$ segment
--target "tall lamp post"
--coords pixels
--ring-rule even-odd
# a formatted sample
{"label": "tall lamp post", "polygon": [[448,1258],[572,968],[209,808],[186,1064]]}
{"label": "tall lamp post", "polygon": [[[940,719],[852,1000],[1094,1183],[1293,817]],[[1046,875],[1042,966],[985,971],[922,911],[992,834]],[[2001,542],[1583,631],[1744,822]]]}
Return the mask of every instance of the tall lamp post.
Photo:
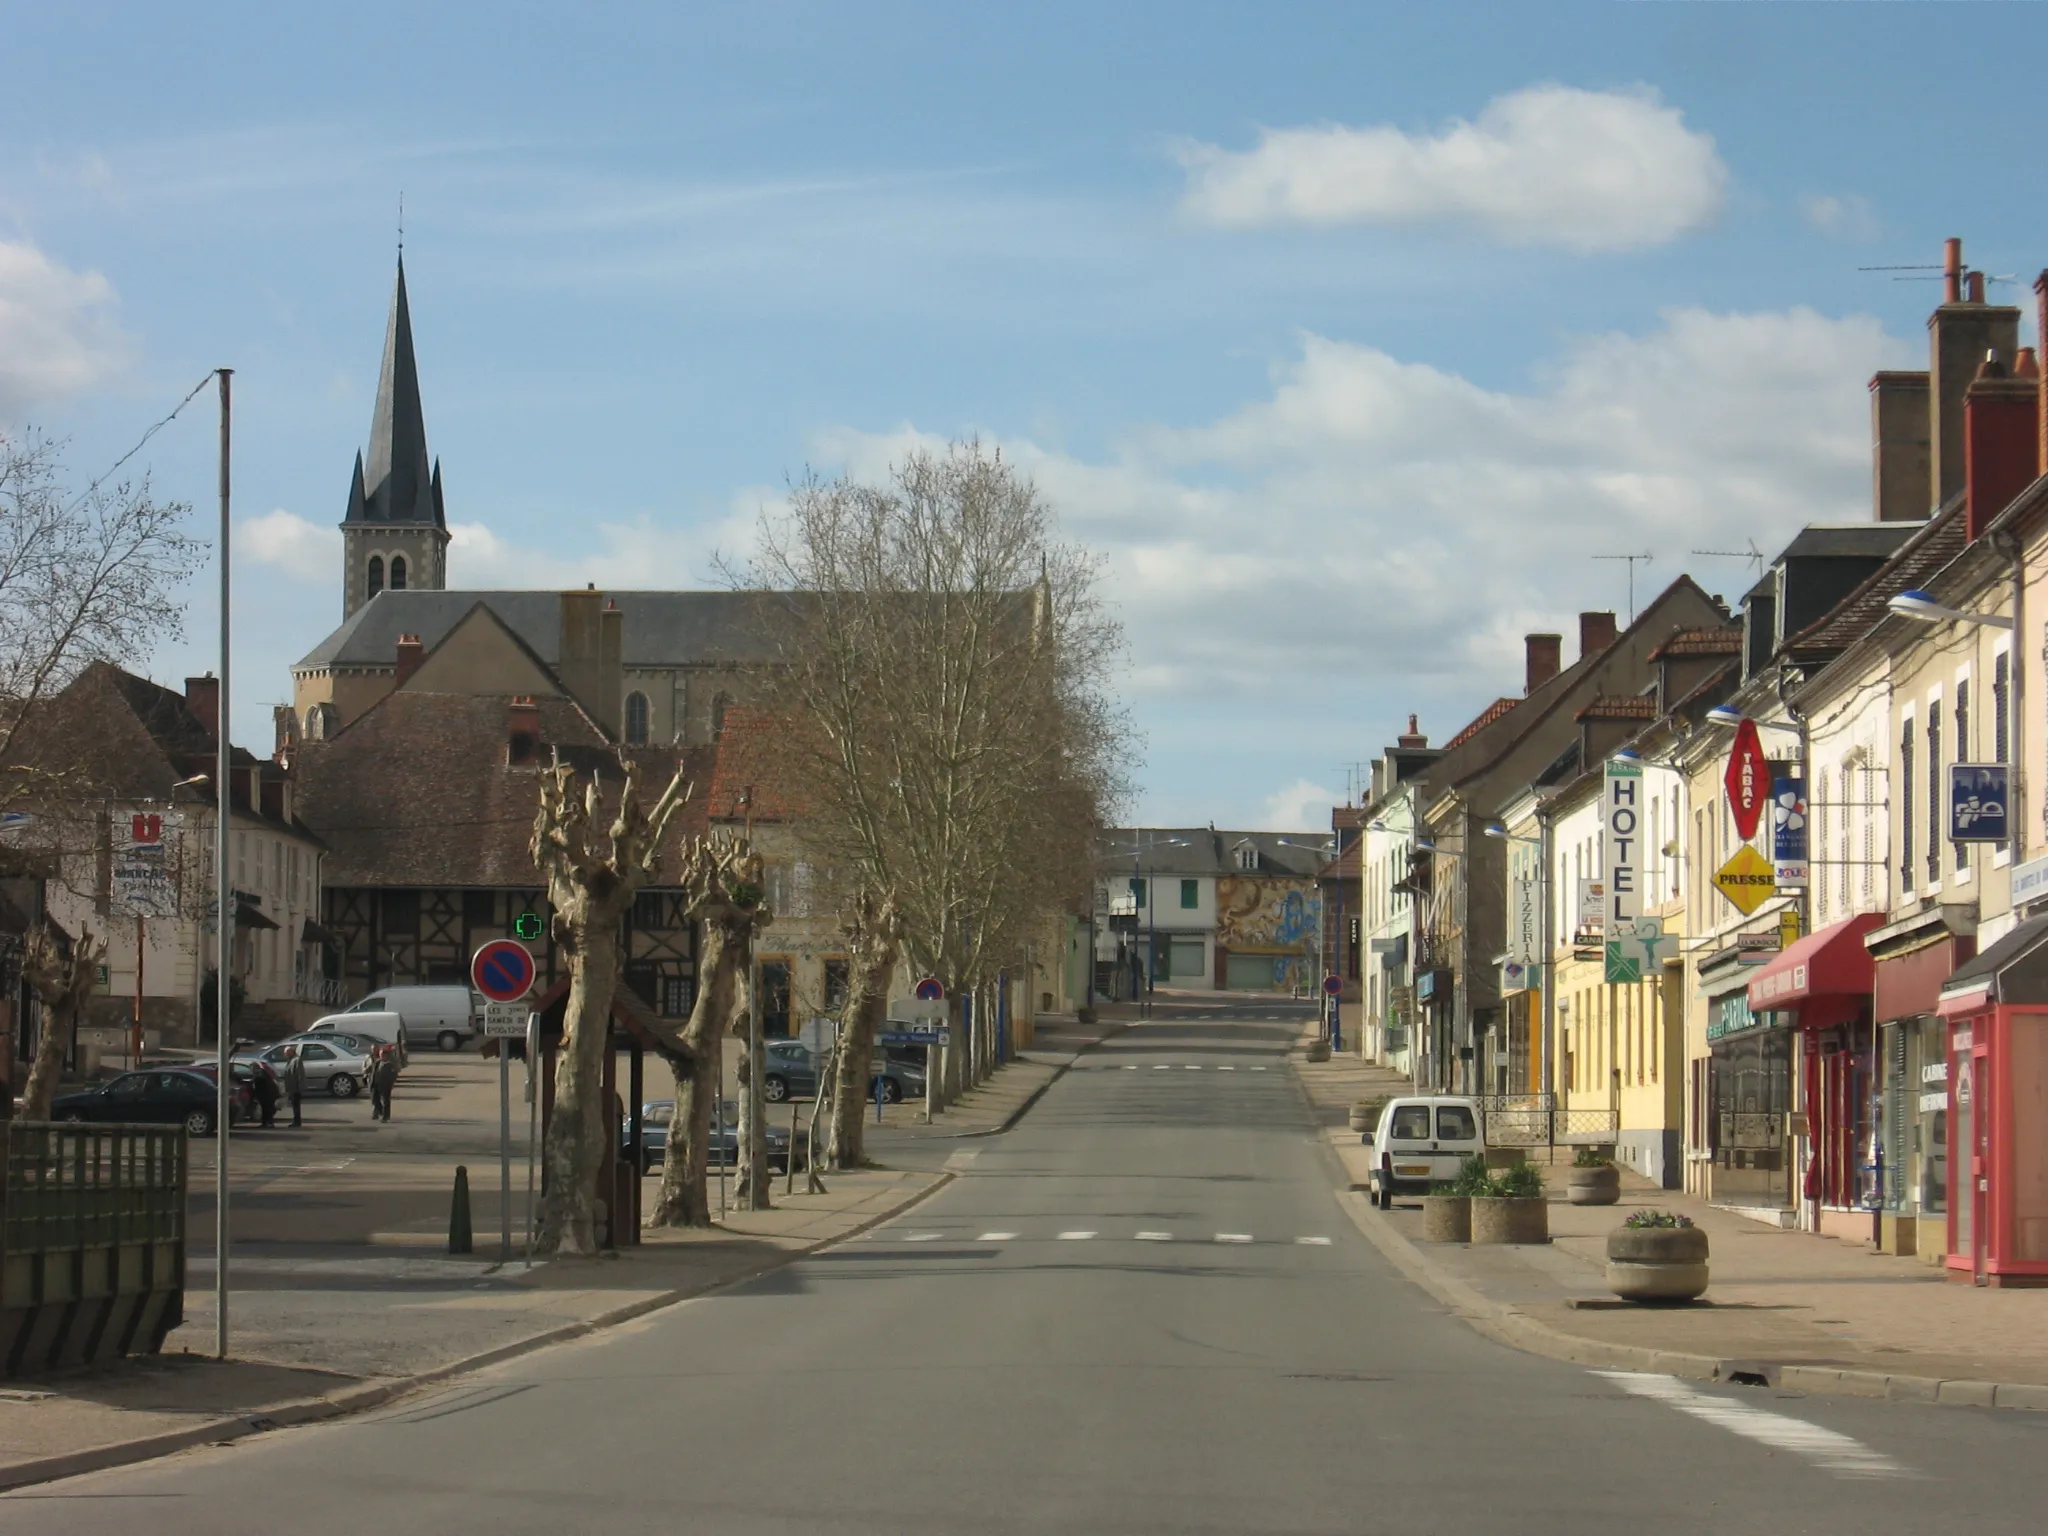
{"label": "tall lamp post", "polygon": [[1538,886],[1543,907],[1539,938],[1542,952],[1539,962],[1539,1024],[1538,1077],[1545,1100],[1546,1119],[1552,1129],[1548,1139],[1554,1142],[1555,1087],[1552,1076],[1553,1035],[1555,1030],[1555,895],[1553,887],[1553,829],[1548,806],[1539,800],[1536,810],[1539,834],[1535,839],[1516,837],[1498,820],[1485,825],[1484,835],[1513,844],[1537,847],[1539,866]]}
{"label": "tall lamp post", "polygon": [[1150,995],[1154,988],[1154,973],[1156,966],[1156,868],[1140,873],[1140,861],[1143,855],[1159,847],[1187,846],[1187,840],[1179,838],[1149,839],[1126,849],[1110,850],[1112,856],[1119,857],[1127,851],[1133,859],[1132,894],[1136,895],[1138,883],[1143,879],[1147,922],[1147,951],[1144,964],[1146,994],[1141,1006],[1149,1017]]}
{"label": "tall lamp post", "polygon": [[232,803],[230,705],[230,644],[231,368],[217,369],[219,385],[219,694],[216,715],[216,752],[215,900],[218,979],[216,990],[217,1065],[216,1142],[216,1351],[224,1361],[229,1351],[229,1161],[232,1049],[230,1011],[233,945],[235,929],[229,861],[229,835]]}
{"label": "tall lamp post", "polygon": [[[1316,948],[1319,964],[1331,966],[1331,973],[1337,974],[1335,957],[1328,942],[1328,917],[1318,893]],[[1313,844],[1282,837],[1276,840],[1280,845],[1314,854],[1326,863],[1335,856],[1339,840],[1333,836]],[[1324,1024],[1333,1049],[1338,1049],[1341,1038],[1338,1023],[1340,1005],[1333,995],[1326,1005],[1332,1012]],[[1304,977],[1305,984],[1314,995],[1321,996],[1319,989],[1322,976]]]}

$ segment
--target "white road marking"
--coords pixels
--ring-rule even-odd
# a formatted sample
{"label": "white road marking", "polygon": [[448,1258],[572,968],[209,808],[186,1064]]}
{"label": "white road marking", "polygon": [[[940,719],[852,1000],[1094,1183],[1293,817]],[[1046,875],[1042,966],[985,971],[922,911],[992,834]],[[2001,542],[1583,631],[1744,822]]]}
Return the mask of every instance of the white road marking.
{"label": "white road marking", "polygon": [[1137,1072],[1138,1067],[1133,1064],[1126,1064],[1121,1068],[1124,1070]]}
{"label": "white road marking", "polygon": [[1218,1243],[1226,1243],[1249,1244],[1254,1240],[1250,1234],[1232,1233],[1216,1233],[1213,1240]]}
{"label": "white road marking", "polygon": [[1153,1070],[1169,1071],[1172,1069],[1170,1064],[1158,1064],[1153,1067]]}
{"label": "white road marking", "polygon": [[975,1240],[981,1242],[998,1242],[1012,1240],[1017,1237],[1018,1233],[1007,1231],[992,1231],[983,1233]]}
{"label": "white road marking", "polygon": [[1074,1231],[1063,1231],[1058,1234],[1058,1239],[1068,1241],[1090,1240],[1096,1236],[1096,1232],[1087,1230],[1076,1230]]}
{"label": "white road marking", "polygon": [[1215,1070],[1227,1072],[1236,1070],[1234,1065],[1219,1065]]}
{"label": "white road marking", "polygon": [[1296,1245],[1317,1246],[1331,1246],[1331,1240],[1328,1236],[1320,1235],[1312,1235],[1295,1238]]}
{"label": "white road marking", "polygon": [[1264,1066],[1256,1066],[1256,1065],[1249,1068],[1250,1071],[1257,1072],[1263,1072],[1269,1069]]}
{"label": "white road marking", "polygon": [[1790,1450],[1843,1477],[1894,1478],[1914,1475],[1899,1463],[1848,1436],[1802,1420],[1703,1391],[1675,1377],[1648,1373],[1595,1371],[1632,1394],[1661,1401],[1678,1410],[1770,1447]]}
{"label": "white road marking", "polygon": [[1191,1064],[1186,1064],[1184,1067],[1185,1070],[1192,1070],[1197,1071],[1202,1069],[1201,1065]]}
{"label": "white road marking", "polygon": [[1135,1234],[1136,1240],[1161,1242],[1172,1241],[1172,1236],[1169,1232],[1153,1231],[1141,1231]]}
{"label": "white road marking", "polygon": [[930,1231],[909,1233],[904,1236],[903,1241],[908,1242],[926,1242],[940,1239],[944,1234]]}

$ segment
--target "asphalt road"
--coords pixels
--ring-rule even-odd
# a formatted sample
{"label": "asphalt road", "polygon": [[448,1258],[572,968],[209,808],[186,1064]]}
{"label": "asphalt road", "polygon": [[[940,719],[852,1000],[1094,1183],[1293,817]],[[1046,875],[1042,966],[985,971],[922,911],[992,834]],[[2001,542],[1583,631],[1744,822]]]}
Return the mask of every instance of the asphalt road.
{"label": "asphalt road", "polygon": [[0,1499],[0,1531],[76,1535],[291,1530],[295,1533],[614,1532],[1586,1532],[1918,1532],[1959,1517],[1977,1531],[2036,1531],[2048,1416],[1824,1399],[1605,1374],[1523,1355],[1480,1338],[1399,1277],[1351,1225],[1331,1194],[1336,1178],[1283,1057],[1291,1026],[1208,1015],[1141,1024],[1086,1055],[1012,1132],[955,1151],[959,1180],[888,1227],[753,1282],[344,1423],[280,1432]]}

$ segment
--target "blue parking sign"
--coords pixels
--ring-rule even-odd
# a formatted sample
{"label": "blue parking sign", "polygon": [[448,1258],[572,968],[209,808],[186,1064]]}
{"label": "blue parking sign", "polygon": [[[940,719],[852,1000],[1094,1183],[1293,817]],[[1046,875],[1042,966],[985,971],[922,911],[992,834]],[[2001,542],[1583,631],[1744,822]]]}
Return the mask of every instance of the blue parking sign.
{"label": "blue parking sign", "polygon": [[2009,838],[2008,821],[2009,767],[2004,764],[1958,764],[1950,766],[1949,837],[1954,842],[2001,842]]}

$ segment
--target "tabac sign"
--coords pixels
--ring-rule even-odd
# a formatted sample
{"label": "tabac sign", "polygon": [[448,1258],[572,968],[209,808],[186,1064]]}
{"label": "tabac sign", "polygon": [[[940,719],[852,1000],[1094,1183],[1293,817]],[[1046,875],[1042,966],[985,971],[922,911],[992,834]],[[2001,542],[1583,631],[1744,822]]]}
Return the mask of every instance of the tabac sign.
{"label": "tabac sign", "polygon": [[1735,731],[1724,782],[1736,832],[1745,843],[1755,838],[1762,812],[1770,797],[1771,775],[1756,723],[1745,717]]}
{"label": "tabac sign", "polygon": [[1606,982],[1640,981],[1642,975],[1640,957],[1629,953],[1624,940],[1634,935],[1642,907],[1641,874],[1642,771],[1640,763],[1619,758],[1606,762],[1603,785],[1603,879],[1606,901],[1603,927]]}

